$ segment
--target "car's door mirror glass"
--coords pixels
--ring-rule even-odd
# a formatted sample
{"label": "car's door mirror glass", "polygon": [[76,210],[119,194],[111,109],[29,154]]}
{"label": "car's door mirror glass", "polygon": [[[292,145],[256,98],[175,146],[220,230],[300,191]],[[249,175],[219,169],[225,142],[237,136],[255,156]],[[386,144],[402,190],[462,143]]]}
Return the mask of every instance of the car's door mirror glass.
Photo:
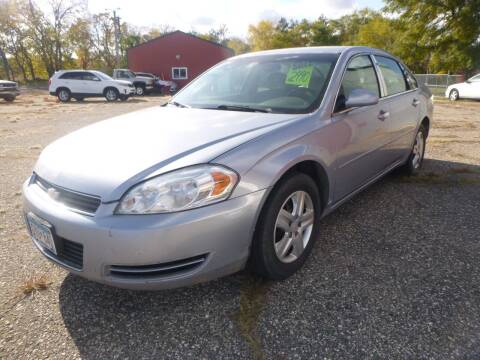
{"label": "car's door mirror glass", "polygon": [[379,97],[375,94],[370,91],[370,90],[362,88],[353,89],[348,97],[345,101],[345,106],[347,109],[350,108],[361,107],[373,105],[377,104],[379,101]]}

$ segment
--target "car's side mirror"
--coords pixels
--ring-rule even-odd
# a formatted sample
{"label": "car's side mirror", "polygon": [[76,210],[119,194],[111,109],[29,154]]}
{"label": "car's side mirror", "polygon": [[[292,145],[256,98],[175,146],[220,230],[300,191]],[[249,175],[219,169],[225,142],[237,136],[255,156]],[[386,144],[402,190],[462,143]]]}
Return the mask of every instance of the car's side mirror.
{"label": "car's side mirror", "polygon": [[379,102],[379,98],[376,94],[366,89],[362,88],[358,88],[352,90],[349,95],[345,101],[345,108],[347,109],[351,108],[368,106],[377,104]]}
{"label": "car's side mirror", "polygon": [[469,80],[464,81],[468,84],[470,84],[472,82]]}

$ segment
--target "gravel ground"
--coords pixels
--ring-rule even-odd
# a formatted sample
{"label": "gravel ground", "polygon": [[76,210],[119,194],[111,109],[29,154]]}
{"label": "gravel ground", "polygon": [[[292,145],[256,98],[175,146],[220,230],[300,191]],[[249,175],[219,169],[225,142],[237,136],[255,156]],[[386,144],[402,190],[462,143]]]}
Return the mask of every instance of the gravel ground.
{"label": "gravel ground", "polygon": [[[61,105],[43,91],[29,91],[12,104],[0,103],[0,242],[0,359],[82,358],[90,359],[132,358],[205,359],[255,358],[278,359],[342,358],[444,358],[467,359],[480,358],[480,222],[478,218],[480,199],[480,102],[437,103],[423,173],[414,180],[391,175],[377,183],[323,220],[322,232],[309,260],[300,272],[286,281],[274,283],[261,282],[244,273],[188,288],[159,292],[132,292],[99,285],[71,275],[48,262],[34,248],[24,229],[21,213],[21,184],[28,176],[42,148],[58,137],[82,126],[111,116],[162,103],[166,98],[148,97],[112,104],[96,100]],[[43,283],[45,288],[25,294],[30,285]]]}

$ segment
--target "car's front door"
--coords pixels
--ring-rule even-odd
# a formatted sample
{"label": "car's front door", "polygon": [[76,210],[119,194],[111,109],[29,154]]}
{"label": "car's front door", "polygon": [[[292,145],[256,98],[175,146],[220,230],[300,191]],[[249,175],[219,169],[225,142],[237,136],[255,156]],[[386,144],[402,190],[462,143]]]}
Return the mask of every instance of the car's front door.
{"label": "car's front door", "polygon": [[474,99],[480,99],[480,75],[478,75],[471,78],[465,83],[463,85],[463,95],[461,91],[459,96]]}
{"label": "car's front door", "polygon": [[384,85],[384,96],[379,102],[389,107],[390,116],[384,122],[385,130],[388,135],[388,142],[382,150],[381,155],[387,165],[392,165],[405,159],[411,151],[420,114],[420,101],[419,90],[413,77],[409,79],[408,71],[394,59],[387,57],[374,55],[374,60],[378,68],[380,74],[380,78]]}
{"label": "car's front door", "polygon": [[374,177],[384,169],[386,164],[381,157],[381,149],[387,140],[384,124],[389,115],[388,104],[383,103],[362,107],[347,109],[345,105],[345,101],[354,89],[366,89],[379,97],[381,96],[379,81],[371,57],[367,55],[359,55],[350,60],[345,71],[336,101],[335,108],[332,118],[335,127],[337,150],[335,169],[335,180],[334,197],[337,202],[354,191]]}
{"label": "car's front door", "polygon": [[88,94],[102,94],[103,89],[102,82],[97,76],[92,73],[88,72],[84,72],[86,73],[83,73],[82,81],[83,93]]}

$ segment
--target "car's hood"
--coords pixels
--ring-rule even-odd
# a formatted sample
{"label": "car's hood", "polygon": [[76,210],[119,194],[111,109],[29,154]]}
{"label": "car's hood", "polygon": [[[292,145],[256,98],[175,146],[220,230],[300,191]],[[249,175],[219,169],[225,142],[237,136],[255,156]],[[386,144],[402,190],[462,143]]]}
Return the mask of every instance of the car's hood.
{"label": "car's hood", "polygon": [[0,80],[0,86],[4,85],[11,86],[15,86],[16,84],[16,82],[9,81],[5,80]]}
{"label": "car's hood", "polygon": [[125,80],[113,80],[117,83],[121,85],[127,86],[132,85],[132,82]]}
{"label": "car's hood", "polygon": [[35,167],[35,172],[46,180],[59,186],[85,193],[101,196],[103,202],[118,200],[129,187],[148,177],[178,168],[195,164],[208,162],[229,150],[243,143],[296,119],[299,115],[272,114],[166,107],[153,107],[100,122],[74,132],[56,141],[45,148]]}

